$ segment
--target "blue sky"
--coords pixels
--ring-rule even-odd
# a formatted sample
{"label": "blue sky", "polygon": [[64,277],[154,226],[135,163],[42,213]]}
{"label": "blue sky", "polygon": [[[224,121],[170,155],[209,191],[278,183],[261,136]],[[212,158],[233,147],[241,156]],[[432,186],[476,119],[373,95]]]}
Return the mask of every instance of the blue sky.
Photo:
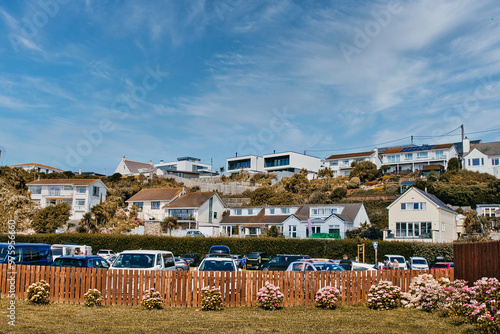
{"label": "blue sky", "polygon": [[172,161],[181,156],[195,156],[219,169],[228,157],[284,151],[295,151],[323,157],[333,154],[371,150],[375,146],[409,144],[412,134],[416,144],[454,142],[460,139],[458,127],[463,124],[470,139],[500,141],[500,8],[495,1],[324,1],[320,0],[288,1],[140,1],[110,0],[94,1],[42,0],[42,1],[0,1],[0,165],[37,162],[64,169],[112,173],[125,153],[127,159],[146,162]]}

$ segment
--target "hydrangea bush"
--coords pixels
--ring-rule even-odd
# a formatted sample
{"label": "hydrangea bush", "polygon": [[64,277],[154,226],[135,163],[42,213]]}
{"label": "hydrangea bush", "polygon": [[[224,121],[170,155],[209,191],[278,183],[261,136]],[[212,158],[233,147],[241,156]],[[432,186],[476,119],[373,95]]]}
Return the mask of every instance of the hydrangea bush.
{"label": "hydrangea bush", "polygon": [[444,284],[450,284],[445,281],[438,282],[431,274],[423,274],[416,277],[412,278],[409,291],[408,293],[403,293],[401,302],[404,307],[414,307],[429,312],[431,312],[440,308],[440,304],[443,300],[443,294]]}
{"label": "hydrangea bush", "polygon": [[315,298],[315,302],[317,307],[328,309],[336,309],[340,301],[341,297],[340,290],[334,287],[330,286],[326,286],[317,291]]}
{"label": "hydrangea bush", "polygon": [[258,290],[257,297],[257,305],[262,308],[268,310],[274,310],[283,308],[284,296],[279,287],[276,286],[266,281],[265,286]]}
{"label": "hydrangea bush", "polygon": [[222,296],[220,290],[220,288],[212,287],[205,287],[201,289],[202,295],[202,308],[200,308],[204,311],[213,310],[217,311],[223,309],[223,305]]}
{"label": "hydrangea bush", "polygon": [[34,283],[29,286],[27,290],[27,297],[29,302],[35,304],[48,304],[49,302],[49,298],[50,286],[46,281],[42,280],[42,281]]}
{"label": "hydrangea bush", "polygon": [[156,289],[152,288],[151,289],[146,291],[143,296],[142,300],[141,305],[147,308],[148,309],[162,309],[164,305],[164,304],[163,300],[159,291],[155,291],[155,290]]}
{"label": "hydrangea bush", "polygon": [[401,289],[393,284],[389,281],[379,281],[377,285],[372,285],[369,291],[368,297],[368,304],[369,308],[377,310],[386,310],[393,309],[401,305]]}
{"label": "hydrangea bush", "polygon": [[84,295],[84,305],[90,307],[97,306],[101,306],[102,302],[102,295],[100,291],[96,289],[89,289]]}

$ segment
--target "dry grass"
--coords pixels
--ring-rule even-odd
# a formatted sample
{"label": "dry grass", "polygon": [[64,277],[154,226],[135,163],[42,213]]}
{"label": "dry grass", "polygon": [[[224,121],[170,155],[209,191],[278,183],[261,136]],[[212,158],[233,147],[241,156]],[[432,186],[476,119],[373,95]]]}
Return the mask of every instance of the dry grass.
{"label": "dry grass", "polygon": [[354,306],[343,306],[336,310],[323,310],[312,307],[291,307],[276,311],[266,311],[253,307],[227,308],[219,312],[204,312],[191,308],[168,308],[161,310],[147,310],[141,307],[113,306],[90,308],[80,305],[59,304],[55,303],[45,306],[30,305],[24,301],[16,300],[16,327],[8,326],[7,310],[9,299],[1,299],[0,304],[0,332],[19,333],[121,333],[125,334],[136,333],[236,333],[240,334],[251,333],[380,333],[388,334],[393,333],[463,333],[472,328],[468,325],[456,326],[448,320],[435,315],[413,310],[401,309],[389,311],[374,311],[360,305]]}

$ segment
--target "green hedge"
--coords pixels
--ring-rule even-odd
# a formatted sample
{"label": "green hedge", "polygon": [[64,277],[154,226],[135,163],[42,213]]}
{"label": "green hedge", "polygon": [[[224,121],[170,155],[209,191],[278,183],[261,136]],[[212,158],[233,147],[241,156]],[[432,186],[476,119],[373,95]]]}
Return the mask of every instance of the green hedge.
{"label": "green hedge", "polygon": [[[212,245],[227,245],[233,254],[244,254],[254,251],[266,252],[272,256],[279,254],[306,254],[312,257],[322,258],[341,259],[343,254],[347,254],[351,260],[357,256],[357,246],[360,242],[365,244],[365,263],[375,263],[374,249],[371,241],[367,240],[362,241],[350,239],[334,240],[267,238],[263,237],[255,238],[237,238],[219,237],[215,238],[183,237],[138,236],[93,234],[81,234],[52,234],[16,235],[16,242],[59,244],[69,242],[91,246],[94,253],[101,249],[111,249],[117,252],[136,249],[150,249],[167,250],[181,256],[187,253],[207,254]],[[395,254],[402,255],[407,259],[411,256],[423,256],[429,263],[433,263],[436,256],[442,256],[448,261],[453,261],[453,243],[441,243],[437,244],[416,242],[378,241],[378,261],[382,260],[384,254]],[[8,239],[7,235],[0,235],[0,242],[6,242]]]}

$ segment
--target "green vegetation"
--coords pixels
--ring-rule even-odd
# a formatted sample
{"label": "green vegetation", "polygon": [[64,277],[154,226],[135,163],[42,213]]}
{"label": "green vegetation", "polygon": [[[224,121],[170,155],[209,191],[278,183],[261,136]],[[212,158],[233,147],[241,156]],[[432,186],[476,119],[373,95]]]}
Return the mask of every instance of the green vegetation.
{"label": "green vegetation", "polygon": [[91,308],[80,305],[54,303],[44,306],[31,305],[21,300],[16,300],[16,318],[15,327],[7,325],[8,299],[0,299],[0,314],[5,321],[1,328],[11,333],[160,333],[168,332],[175,333],[301,333],[385,333],[389,334],[404,333],[436,334],[445,333],[462,333],[473,330],[472,325],[455,325],[451,320],[432,314],[402,308],[386,311],[371,310],[362,305],[341,305],[335,310],[320,309],[313,306],[287,307],[278,311],[266,311],[256,307],[226,308],[222,311],[214,312],[199,311],[194,308],[165,308],[161,310],[149,310],[140,306],[107,306]]}
{"label": "green vegetation", "polygon": [[39,210],[36,214],[33,220],[32,225],[36,233],[54,233],[56,229],[60,227],[69,219],[70,213],[71,208],[69,204],[64,202],[56,205],[47,206],[47,207]]}

